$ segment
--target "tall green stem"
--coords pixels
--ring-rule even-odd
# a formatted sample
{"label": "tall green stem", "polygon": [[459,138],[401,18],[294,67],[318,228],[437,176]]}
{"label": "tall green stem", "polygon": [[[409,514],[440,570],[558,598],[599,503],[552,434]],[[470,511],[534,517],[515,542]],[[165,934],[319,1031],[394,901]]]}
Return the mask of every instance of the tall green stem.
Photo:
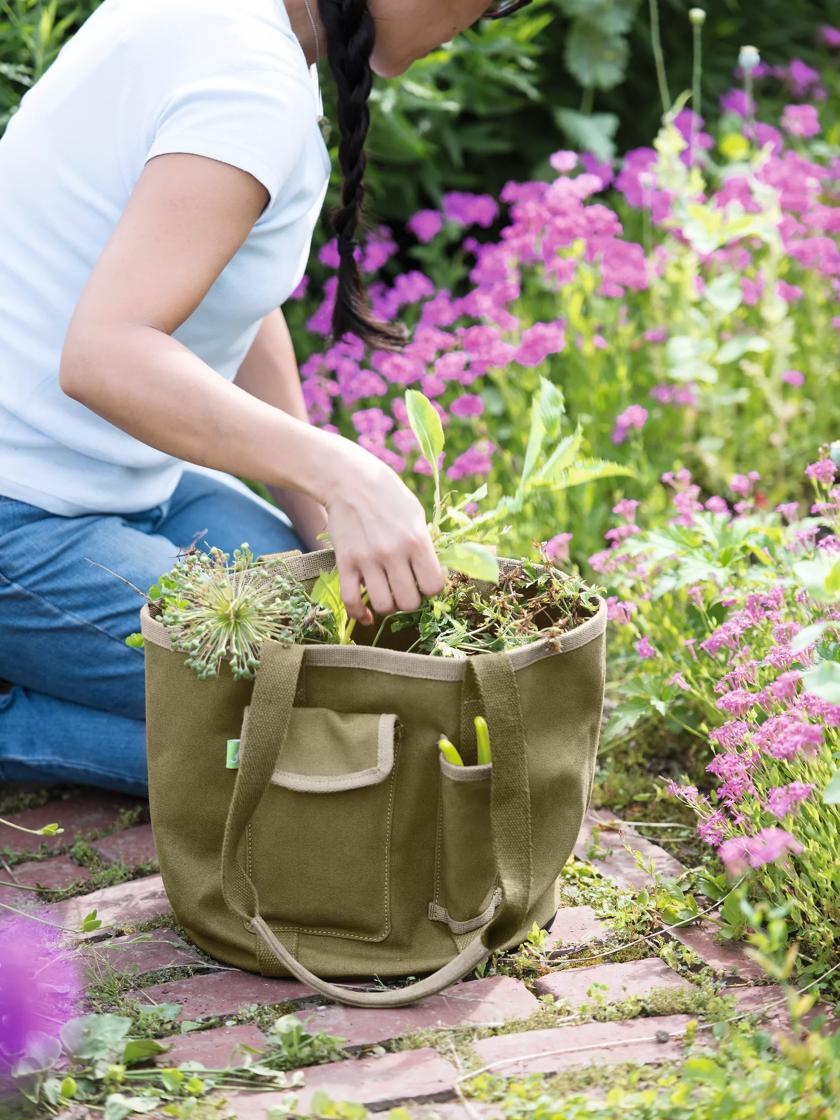
{"label": "tall green stem", "polygon": [[695,20],[692,24],[693,52],[692,79],[692,107],[694,111],[691,127],[690,150],[690,161],[693,166],[695,154],[696,139],[702,112],[702,22]]}
{"label": "tall green stem", "polygon": [[658,0],[649,0],[652,48],[656,70],[657,81],[663,114],[667,113],[671,105],[671,98],[669,90],[660,33],[659,11]]}

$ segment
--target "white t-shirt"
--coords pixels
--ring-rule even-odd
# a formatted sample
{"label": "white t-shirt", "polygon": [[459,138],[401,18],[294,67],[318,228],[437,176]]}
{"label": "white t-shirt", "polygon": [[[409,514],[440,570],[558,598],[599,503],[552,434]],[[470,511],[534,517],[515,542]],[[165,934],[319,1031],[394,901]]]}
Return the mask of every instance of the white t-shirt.
{"label": "white t-shirt", "polygon": [[329,177],[329,158],[317,124],[321,106],[315,71],[309,68],[281,0],[104,0],[20,103],[0,144],[0,493],[66,516],[95,512],[132,512],[152,507],[172,495],[184,463],[144,444],[61,392],[58,377],[63,341],[79,296],[148,159],[166,152],[197,153],[240,167],[259,179],[270,193],[269,205],[195,311],[173,334],[224,378],[233,379],[265,316],[287,298],[301,279]]}

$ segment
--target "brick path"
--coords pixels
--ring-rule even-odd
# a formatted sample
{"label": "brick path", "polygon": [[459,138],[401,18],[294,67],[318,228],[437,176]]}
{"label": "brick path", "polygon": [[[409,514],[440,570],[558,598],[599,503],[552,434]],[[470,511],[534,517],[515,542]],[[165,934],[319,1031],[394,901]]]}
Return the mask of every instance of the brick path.
{"label": "brick path", "polygon": [[[0,864],[0,900],[24,908],[45,905],[50,918],[72,929],[94,908],[104,927],[74,938],[91,982],[101,988],[106,979],[125,998],[141,1006],[174,1002],[180,1009],[165,1038],[172,1046],[157,1064],[197,1061],[218,1068],[242,1055],[242,1047],[260,1048],[267,1038],[255,1021],[255,1008],[282,1003],[284,1011],[293,1010],[309,1029],[343,1038],[343,1058],[305,1069],[297,1110],[304,1112],[316,1089],[379,1110],[406,1103],[418,1117],[426,1115],[430,1101],[441,1120],[493,1114],[486,1106],[473,1106],[469,1114],[457,1099],[457,1082],[467,1070],[488,1066],[507,1077],[533,1073],[555,1074],[579,1066],[661,1062],[679,1057],[682,1031],[695,1014],[690,1001],[700,992],[697,981],[734,993],[740,1009],[765,1012],[783,1027],[777,988],[756,986],[760,973],[741,946],[716,943],[714,918],[669,934],[673,961],[694,962],[680,974],[659,957],[655,942],[637,946],[639,960],[597,959],[598,948],[617,944],[615,933],[587,904],[560,909],[542,950],[542,960],[526,980],[498,974],[462,983],[416,1006],[393,1010],[366,1010],[328,1004],[296,981],[267,979],[218,965],[180,938],[159,875],[153,873],[154,845],[144,802],[87,792],[11,818],[32,828],[57,820],[65,831],[44,841],[3,829],[6,857]],[[598,832],[601,857],[590,862],[605,876],[630,893],[652,884],[623,845],[626,840],[666,878],[679,875],[684,868],[665,851],[632,833],[610,828]],[[268,1108],[282,1103],[278,1093],[248,1093],[226,1098],[240,1120],[263,1120]],[[596,1003],[633,999],[626,1019],[596,1022],[587,1012]],[[585,860],[593,826],[603,826],[610,814],[593,811],[585,822],[575,855]],[[80,837],[95,854],[93,870],[76,862],[69,849]],[[104,870],[118,868],[127,881],[96,888]],[[73,885],[88,892],[57,902],[53,892]],[[11,882],[52,889],[41,895],[2,884]],[[574,955],[591,958],[589,963],[569,967]],[[184,1021],[189,1033],[176,1033]]]}

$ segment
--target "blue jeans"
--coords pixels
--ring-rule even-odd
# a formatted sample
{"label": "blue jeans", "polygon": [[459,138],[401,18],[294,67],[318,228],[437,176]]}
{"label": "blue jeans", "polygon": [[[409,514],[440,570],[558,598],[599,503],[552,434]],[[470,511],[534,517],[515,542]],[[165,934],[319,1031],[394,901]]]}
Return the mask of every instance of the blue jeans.
{"label": "blue jeans", "polygon": [[304,547],[282,513],[231,476],[201,468],[188,468],[171,498],[159,506],[137,513],[62,517],[26,503],[0,496],[0,678],[12,684],[11,691],[0,691],[0,781],[82,783],[145,796],[147,789],[144,710],[144,665],[142,651],[126,647],[124,637],[139,629],[140,594],[89,560],[98,562],[145,592],[202,530],[208,530],[202,542],[229,552],[246,541],[256,554]]}

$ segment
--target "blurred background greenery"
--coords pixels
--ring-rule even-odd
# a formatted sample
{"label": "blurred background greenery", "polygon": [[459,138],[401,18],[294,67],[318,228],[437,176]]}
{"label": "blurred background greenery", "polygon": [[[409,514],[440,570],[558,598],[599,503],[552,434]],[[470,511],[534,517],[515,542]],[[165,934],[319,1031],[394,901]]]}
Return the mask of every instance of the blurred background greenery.
{"label": "blurred background greenery", "polygon": [[[437,204],[442,191],[454,189],[496,193],[506,180],[545,175],[547,154],[564,145],[590,149],[602,157],[650,142],[657,129],[661,112],[651,41],[651,0],[538,0],[511,19],[481,22],[476,28],[417,63],[404,78],[376,82],[370,147],[372,208],[378,218],[399,224],[418,208]],[[818,24],[836,22],[840,8],[838,0],[763,0],[761,5],[737,0],[708,0],[704,33],[704,88],[707,107],[715,110],[718,96],[730,87],[739,44],[754,44],[769,64],[787,64],[792,57],[815,62],[814,29]],[[0,0],[0,130],[4,127],[27,88],[41,76],[66,41],[98,5],[99,0]],[[662,42],[672,97],[691,86],[691,33],[686,0],[662,0],[658,3]],[[325,66],[323,80],[328,116],[332,92]]]}

